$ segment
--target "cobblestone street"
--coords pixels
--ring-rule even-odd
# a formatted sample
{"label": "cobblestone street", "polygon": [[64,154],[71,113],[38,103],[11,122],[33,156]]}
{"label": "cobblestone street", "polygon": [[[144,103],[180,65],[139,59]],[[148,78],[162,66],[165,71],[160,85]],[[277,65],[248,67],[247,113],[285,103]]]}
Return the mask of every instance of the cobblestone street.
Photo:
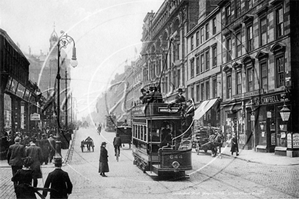
{"label": "cobblestone street", "polygon": [[[292,161],[277,165],[270,157],[269,163],[263,162],[256,162],[250,161],[251,155],[241,152],[239,158],[229,156],[224,147],[222,158],[213,158],[208,154],[201,152],[198,156],[194,150],[192,154],[193,162],[193,170],[187,172],[189,178],[182,180],[159,179],[145,174],[132,163],[133,158],[130,149],[126,146],[122,148],[120,162],[116,161],[113,155],[113,147],[109,144],[108,146],[110,171],[107,178],[101,177],[98,172],[99,144],[103,141],[111,143],[114,133],[108,133],[104,132],[99,136],[94,129],[81,129],[76,133],[74,145],[74,150],[69,158],[69,164],[63,165],[63,170],[68,172],[74,187],[72,193],[69,198],[92,198],[149,198],[198,198],[201,196],[207,198],[276,198],[299,198],[299,171],[297,162],[300,159],[283,159]],[[0,198],[15,199],[11,179],[11,168],[3,163],[0,170],[1,180],[1,193]],[[81,152],[80,147],[80,140],[90,135],[95,141],[95,152]],[[54,169],[54,165],[42,165],[43,179],[39,179],[39,187],[42,187],[48,173]],[[66,157],[67,151],[63,150],[63,156]],[[280,156],[276,156],[278,161],[283,160]],[[261,156],[259,152],[256,156]]]}

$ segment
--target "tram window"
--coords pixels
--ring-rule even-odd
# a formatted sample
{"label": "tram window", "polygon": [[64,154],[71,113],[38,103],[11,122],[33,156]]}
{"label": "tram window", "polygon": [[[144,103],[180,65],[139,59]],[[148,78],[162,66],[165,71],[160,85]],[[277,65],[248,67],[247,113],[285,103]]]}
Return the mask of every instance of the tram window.
{"label": "tram window", "polygon": [[140,130],[140,126],[138,126],[138,139],[140,139],[141,138],[140,133],[141,133]]}
{"label": "tram window", "polygon": [[142,136],[142,140],[146,141],[145,140],[144,136],[145,136],[144,126],[141,126]]}
{"label": "tram window", "polygon": [[147,141],[147,137],[146,126],[143,126],[144,137],[144,141]]}

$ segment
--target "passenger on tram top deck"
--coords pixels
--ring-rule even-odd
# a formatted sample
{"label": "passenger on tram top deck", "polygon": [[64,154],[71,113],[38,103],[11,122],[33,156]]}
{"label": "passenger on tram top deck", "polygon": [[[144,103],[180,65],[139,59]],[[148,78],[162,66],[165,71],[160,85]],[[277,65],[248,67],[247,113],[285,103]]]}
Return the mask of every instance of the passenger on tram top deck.
{"label": "passenger on tram top deck", "polygon": [[186,101],[185,97],[183,95],[183,91],[180,87],[179,89],[178,87],[177,94],[175,97],[175,101],[171,102],[168,106],[169,110],[170,109],[176,104],[180,105],[181,108],[179,109],[182,109],[182,104],[183,106]]}
{"label": "passenger on tram top deck", "polygon": [[142,97],[141,95],[139,99],[141,100],[142,104],[148,103],[147,102],[147,97],[146,99],[147,93],[147,91],[143,88],[140,90],[142,94]]}
{"label": "passenger on tram top deck", "polygon": [[162,95],[158,89],[157,87],[150,87],[149,89],[150,91],[150,95],[149,93],[150,98],[148,100],[149,103],[153,102],[156,103],[162,103],[163,101]]}

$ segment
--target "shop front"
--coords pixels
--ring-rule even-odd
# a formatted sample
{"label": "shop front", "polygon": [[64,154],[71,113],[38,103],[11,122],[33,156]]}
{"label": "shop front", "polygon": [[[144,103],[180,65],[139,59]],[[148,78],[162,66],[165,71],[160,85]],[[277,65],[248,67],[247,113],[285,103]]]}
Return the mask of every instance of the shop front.
{"label": "shop front", "polygon": [[285,93],[279,92],[278,93],[268,94],[260,96],[253,97],[252,101],[253,103],[252,111],[254,127],[255,136],[255,141],[256,151],[261,152],[273,152],[277,155],[282,155],[286,157],[289,150],[297,151],[299,147],[298,140],[299,133],[294,131],[292,127],[293,117],[285,117],[282,115],[284,106],[288,108],[290,114],[291,110],[290,99],[285,97]]}
{"label": "shop front", "polygon": [[[244,106],[244,101],[240,99],[236,100],[222,103],[221,107],[222,121],[222,128],[224,129],[224,133],[227,139],[231,138],[233,134],[235,134],[238,140],[239,148],[248,150],[253,148],[252,147],[252,136],[251,125],[246,122],[250,117],[246,114],[246,110]],[[247,126],[249,127],[247,130]]]}
{"label": "shop front", "polygon": [[30,121],[30,114],[37,112],[36,100],[35,96],[30,88],[23,85],[15,79],[10,76],[7,82],[6,86],[3,93],[4,93],[3,97],[0,102],[4,104],[4,115],[2,123],[4,127],[4,131],[12,137],[14,137],[15,132],[30,132],[33,128],[36,125]]}

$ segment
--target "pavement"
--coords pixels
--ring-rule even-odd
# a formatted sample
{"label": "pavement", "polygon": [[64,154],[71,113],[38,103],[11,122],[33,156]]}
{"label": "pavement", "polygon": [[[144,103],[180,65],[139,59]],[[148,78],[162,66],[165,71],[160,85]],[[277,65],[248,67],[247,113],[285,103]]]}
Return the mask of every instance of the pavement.
{"label": "pavement", "polygon": [[222,155],[230,156],[234,158],[240,159],[248,162],[252,162],[269,165],[283,165],[281,166],[287,165],[285,166],[292,165],[299,165],[299,157],[291,157],[285,156],[275,155],[275,153],[271,153],[257,152],[253,150],[247,150],[239,149],[239,154],[237,157],[235,152],[233,155],[231,155],[230,148],[229,146],[224,146],[226,147],[222,147],[221,152]]}

